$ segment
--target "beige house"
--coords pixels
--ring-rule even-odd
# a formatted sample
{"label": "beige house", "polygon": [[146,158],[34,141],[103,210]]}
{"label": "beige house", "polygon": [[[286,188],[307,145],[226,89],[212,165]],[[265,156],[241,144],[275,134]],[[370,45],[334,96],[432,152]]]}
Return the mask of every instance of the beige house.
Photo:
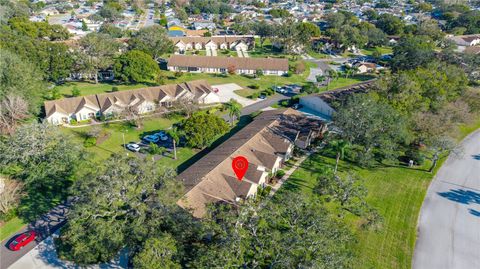
{"label": "beige house", "polygon": [[172,103],[178,100],[184,99],[201,104],[211,104],[220,102],[219,96],[214,92],[209,84],[203,80],[198,80],[179,84],[175,84],[124,91],[115,92],[78,97],[67,98],[45,102],[46,121],[56,125],[63,124],[68,124],[73,119],[77,121],[87,120],[101,116],[110,116],[121,113],[128,108],[133,108],[140,114],[151,113],[162,107],[170,107]]}
{"label": "beige house", "polygon": [[281,76],[287,73],[289,69],[288,59],[280,58],[251,58],[229,57],[201,56],[173,55],[169,58],[167,66],[170,71],[190,72],[201,73],[227,73],[230,69],[234,70],[236,74],[248,74],[252,75],[256,73],[256,70],[261,70],[264,75],[276,75]]}
{"label": "beige house", "polygon": [[[191,211],[195,217],[201,217],[205,215],[208,203],[225,202],[236,205],[243,200],[256,195],[258,188],[266,185],[270,175],[276,173],[291,156],[295,145],[305,149],[322,131],[324,126],[319,120],[308,118],[298,111],[291,109],[265,111],[255,118],[253,122],[249,124],[229,139],[188,168],[177,177],[186,186],[186,193],[177,203],[182,207]],[[244,156],[249,162],[248,171],[241,182],[237,179],[232,169],[232,159],[238,156]]]}
{"label": "beige house", "polygon": [[181,37],[170,37],[170,38],[174,44],[175,50],[178,52],[183,53],[190,50],[215,50],[219,49],[224,50],[239,50],[246,51],[254,48],[255,41],[253,36],[214,36],[210,37],[188,36],[183,36]]}

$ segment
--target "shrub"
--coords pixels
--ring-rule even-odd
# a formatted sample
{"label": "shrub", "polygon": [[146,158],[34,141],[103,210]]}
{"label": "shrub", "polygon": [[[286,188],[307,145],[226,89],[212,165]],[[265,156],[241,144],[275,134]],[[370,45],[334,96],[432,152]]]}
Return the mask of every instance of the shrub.
{"label": "shrub", "polygon": [[284,100],[280,102],[280,105],[284,107],[288,107],[290,104],[289,100]]}
{"label": "shrub", "polygon": [[120,90],[119,89],[117,86],[113,86],[111,90],[112,92],[116,92]]}
{"label": "shrub", "polygon": [[298,62],[295,66],[295,70],[296,74],[300,74],[304,72],[306,68],[305,65],[303,61]]}
{"label": "shrub", "polygon": [[259,89],[260,87],[260,86],[256,84],[252,84],[252,85],[247,86],[252,89]]}
{"label": "shrub", "polygon": [[421,165],[423,164],[425,160],[425,156],[419,150],[415,149],[408,149],[405,153],[406,161],[413,160],[416,165]]}
{"label": "shrub", "polygon": [[96,137],[89,137],[85,139],[84,143],[84,147],[89,148],[87,147],[92,147],[96,145],[96,139],[97,141]]}
{"label": "shrub", "polygon": [[264,92],[267,94],[265,95],[271,95],[275,94],[275,91],[273,89],[269,88],[267,90],[266,88]]}
{"label": "shrub", "polygon": [[174,74],[175,77],[178,78],[182,76],[183,76],[183,72],[179,71],[176,71]]}
{"label": "shrub", "polygon": [[75,119],[71,119],[70,121],[70,125],[76,125],[77,124],[77,120]]}
{"label": "shrub", "polygon": [[292,72],[290,71],[289,71],[283,75],[286,77],[291,77],[292,76]]}
{"label": "shrub", "polygon": [[81,91],[79,90],[77,86],[74,86],[71,91],[73,97],[76,97],[81,95]]}
{"label": "shrub", "polygon": [[286,174],[284,170],[278,170],[276,173],[276,177],[279,178],[281,178]]}
{"label": "shrub", "polygon": [[258,98],[260,94],[257,92],[253,93],[250,97],[252,99],[257,99]]}

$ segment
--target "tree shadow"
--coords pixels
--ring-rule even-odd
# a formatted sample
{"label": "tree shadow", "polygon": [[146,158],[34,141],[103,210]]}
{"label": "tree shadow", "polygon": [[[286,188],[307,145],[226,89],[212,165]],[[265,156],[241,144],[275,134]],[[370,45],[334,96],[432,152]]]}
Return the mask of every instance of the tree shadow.
{"label": "tree shadow", "polygon": [[475,210],[473,209],[469,209],[469,213],[477,217],[480,217],[480,211]]}
{"label": "tree shadow", "polygon": [[480,204],[480,193],[469,190],[461,189],[456,189],[458,190],[451,189],[450,191],[446,192],[438,192],[438,196],[439,195],[452,201],[459,203],[468,205],[469,204]]}
{"label": "tree shadow", "polygon": [[476,160],[480,160],[480,154],[474,154],[476,155],[472,155],[472,158]]}

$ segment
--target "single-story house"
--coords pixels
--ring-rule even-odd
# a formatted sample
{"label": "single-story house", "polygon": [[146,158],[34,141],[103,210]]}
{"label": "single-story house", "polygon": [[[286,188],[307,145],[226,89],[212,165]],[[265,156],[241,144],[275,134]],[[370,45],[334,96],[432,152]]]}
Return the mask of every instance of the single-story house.
{"label": "single-story house", "polygon": [[331,120],[335,110],[334,111],[335,103],[344,100],[348,96],[355,93],[364,93],[368,92],[371,88],[372,84],[375,80],[370,80],[365,82],[364,82],[353,85],[348,86],[334,90],[300,97],[299,103],[302,107],[300,110],[309,114],[316,115],[324,119]]}
{"label": "single-story house", "polygon": [[251,58],[229,57],[201,56],[172,55],[168,61],[167,66],[170,71],[192,72],[203,73],[226,73],[232,69],[238,74],[255,74],[257,70],[262,70],[264,75],[276,75],[281,76],[287,73],[289,69],[288,59],[274,58]]}
{"label": "single-story house", "polygon": [[[195,217],[204,217],[209,203],[224,202],[237,205],[240,201],[256,195],[258,188],[264,186],[269,179],[269,175],[276,173],[291,156],[295,145],[301,148],[305,148],[324,131],[324,125],[321,121],[307,117],[302,113],[292,109],[275,110],[265,111],[254,119],[251,123],[178,175],[178,179],[185,185],[186,194],[176,203],[182,207],[191,211]],[[244,156],[249,162],[247,171],[242,181],[237,179],[232,168],[232,159],[238,156]]]}
{"label": "single-story house", "polygon": [[471,46],[480,45],[480,34],[475,34],[477,35],[466,35],[452,36],[446,37],[449,39],[453,41],[457,46],[466,47]]}
{"label": "single-story house", "polygon": [[362,74],[364,73],[368,73],[375,72],[377,68],[377,66],[375,63],[365,62],[361,62],[363,63],[358,63],[354,65],[358,70],[358,73]]}
{"label": "single-story house", "polygon": [[95,118],[102,116],[109,116],[122,113],[126,108],[133,108],[140,114],[151,113],[160,108],[170,107],[173,102],[184,99],[201,104],[211,104],[220,102],[219,96],[213,90],[209,84],[203,80],[199,80],[178,84],[174,84],[131,90],[68,98],[50,101],[45,101],[45,106],[46,120],[54,125],[67,124],[72,120],[80,121]]}
{"label": "single-story house", "polygon": [[246,51],[252,49],[255,45],[255,41],[253,36],[214,36],[210,37],[190,36],[179,36],[175,37],[170,37],[170,39],[174,44],[176,51],[182,53],[186,51],[193,50],[199,50],[216,49],[227,50],[225,49],[234,50],[239,50]]}

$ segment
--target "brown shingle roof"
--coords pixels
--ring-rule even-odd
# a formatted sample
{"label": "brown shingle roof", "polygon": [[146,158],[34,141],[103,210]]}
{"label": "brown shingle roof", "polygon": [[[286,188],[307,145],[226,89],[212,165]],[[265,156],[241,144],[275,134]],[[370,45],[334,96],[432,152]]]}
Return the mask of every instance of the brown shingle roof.
{"label": "brown shingle roof", "polygon": [[48,117],[52,115],[53,113],[57,112],[62,113],[68,115],[73,114],[77,112],[85,105],[95,109],[99,108],[98,103],[94,94],[89,96],[78,97],[66,98],[57,100],[47,101],[44,102],[46,115]]}
{"label": "brown shingle roof", "polygon": [[255,70],[259,69],[264,70],[273,70],[288,71],[289,67],[287,59],[275,58],[256,58],[232,57],[198,56],[176,55],[172,55],[168,62],[168,66],[185,67],[214,68],[224,68],[226,69],[232,66],[237,69],[250,70]]}
{"label": "brown shingle roof", "polygon": [[212,89],[208,82],[204,80],[197,80],[179,84],[172,84],[153,87],[144,88],[114,92],[78,97],[67,98],[50,101],[45,101],[45,108],[46,118],[57,112],[68,115],[76,113],[85,106],[88,106],[94,109],[104,111],[113,105],[117,105],[120,107],[124,107],[135,102],[136,105],[140,105],[142,102],[147,101],[153,102],[161,100],[167,95],[173,98],[175,98],[184,91],[189,91],[197,97],[202,96],[198,93],[208,93],[212,92]]}
{"label": "brown shingle roof", "polygon": [[[235,203],[237,197],[245,197],[252,187],[252,183],[258,184],[263,175],[270,170],[281,155],[286,153],[295,141],[298,132],[303,128],[297,124],[301,119],[306,118],[301,113],[292,109],[282,109],[266,111],[258,116],[249,124],[230,138],[181,173],[176,177],[184,183],[187,193],[178,203],[181,207],[192,209],[195,216],[200,217],[206,213],[206,204],[210,202],[205,199],[205,195],[211,197],[231,203]],[[245,156],[249,162],[249,167],[243,181],[238,181],[231,167],[231,162],[235,156]],[[295,133],[294,137],[289,133]],[[292,136],[294,140],[289,140]]]}

